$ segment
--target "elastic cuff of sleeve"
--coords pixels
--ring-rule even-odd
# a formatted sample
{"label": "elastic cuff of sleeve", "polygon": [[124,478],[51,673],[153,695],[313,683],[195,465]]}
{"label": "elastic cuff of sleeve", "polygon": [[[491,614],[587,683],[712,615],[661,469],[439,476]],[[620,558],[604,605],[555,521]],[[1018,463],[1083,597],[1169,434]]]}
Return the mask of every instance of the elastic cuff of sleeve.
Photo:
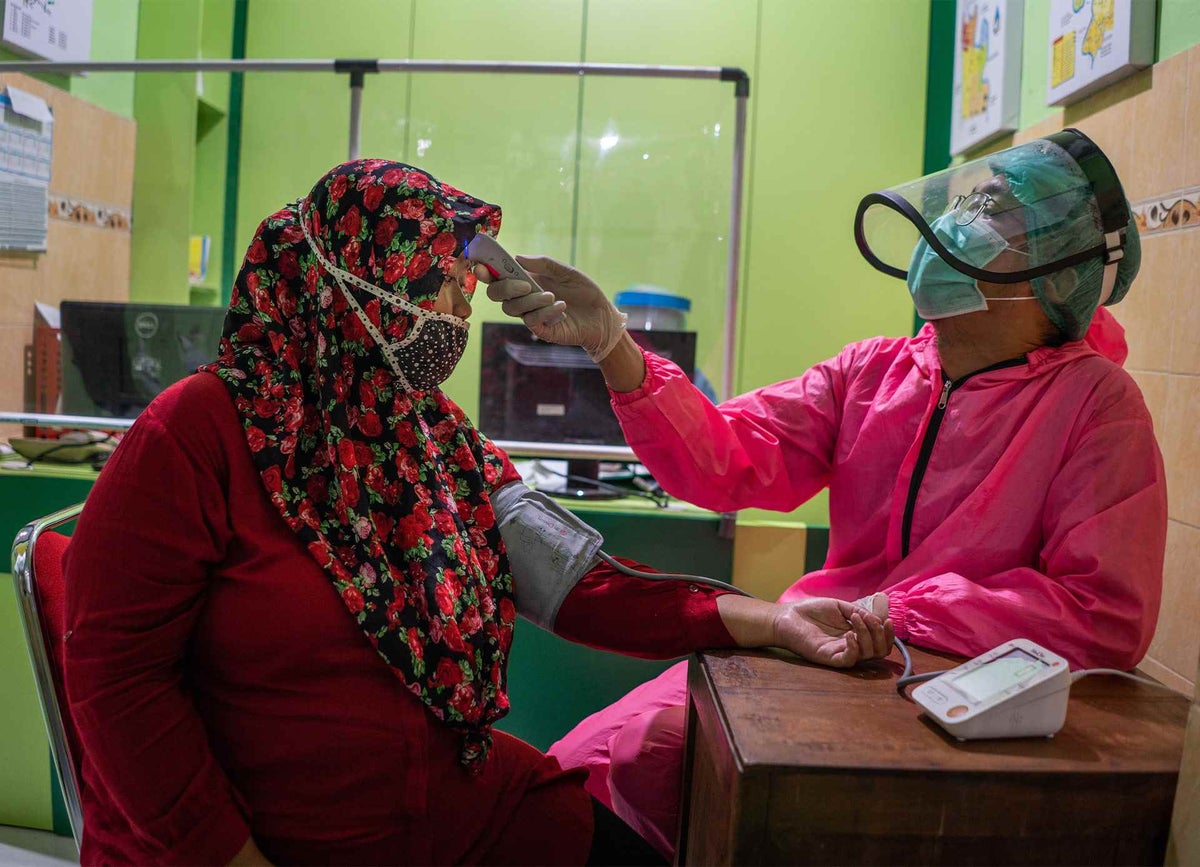
{"label": "elastic cuff of sleeve", "polygon": [[737,644],[723,622],[717,604],[718,598],[733,591],[724,590],[688,583],[685,589],[681,589],[683,599],[679,607],[683,634],[692,650],[733,647]]}
{"label": "elastic cuff of sleeve", "polygon": [[635,390],[628,392],[615,392],[610,389],[609,393],[613,406],[625,406],[649,396],[659,382],[652,357],[647,354],[645,350],[639,347],[645,364],[646,374],[640,386]]}
{"label": "elastic cuff of sleeve", "polygon": [[906,641],[909,637],[908,624],[908,610],[906,602],[900,592],[887,593],[889,605],[889,618],[892,622],[894,632],[896,637]]}

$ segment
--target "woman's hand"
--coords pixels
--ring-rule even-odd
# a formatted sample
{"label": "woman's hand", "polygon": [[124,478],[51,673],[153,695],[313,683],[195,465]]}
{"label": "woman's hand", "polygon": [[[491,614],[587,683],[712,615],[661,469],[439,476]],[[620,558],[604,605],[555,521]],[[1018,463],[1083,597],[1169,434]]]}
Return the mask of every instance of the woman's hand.
{"label": "woman's hand", "polygon": [[774,645],[790,650],[810,661],[834,667],[850,667],[860,661],[886,657],[890,652],[894,637],[891,621],[885,620],[851,603],[829,598],[817,597],[777,606],[774,624]]}
{"label": "woman's hand", "polygon": [[795,653],[812,662],[839,668],[851,667],[860,661],[885,657],[890,651],[894,635],[890,622],[851,603],[829,598],[818,597],[785,604],[774,604],[748,597],[729,594],[718,598],[718,610],[727,629],[739,647],[777,646]]}

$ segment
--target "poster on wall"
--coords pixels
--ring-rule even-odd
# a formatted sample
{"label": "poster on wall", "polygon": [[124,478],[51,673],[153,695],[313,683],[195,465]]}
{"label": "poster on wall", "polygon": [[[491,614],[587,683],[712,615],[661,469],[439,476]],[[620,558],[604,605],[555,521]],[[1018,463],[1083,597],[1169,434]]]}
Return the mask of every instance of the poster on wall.
{"label": "poster on wall", "polygon": [[1152,63],[1154,59],[1157,0],[1051,0],[1049,36],[1050,43],[1047,100],[1049,106],[1060,106],[1070,104]]}
{"label": "poster on wall", "polygon": [[93,6],[93,0],[3,0],[3,29],[0,41],[5,46],[21,53],[52,61],[85,61],[90,59]]}
{"label": "poster on wall", "polygon": [[42,252],[47,249],[48,188],[51,174],[54,119],[50,108],[44,100],[10,85],[0,91],[0,251]]}
{"label": "poster on wall", "polygon": [[1023,0],[957,0],[951,130],[951,153],[956,155],[1016,129],[1018,125],[1021,65],[1021,42],[1023,31]]}

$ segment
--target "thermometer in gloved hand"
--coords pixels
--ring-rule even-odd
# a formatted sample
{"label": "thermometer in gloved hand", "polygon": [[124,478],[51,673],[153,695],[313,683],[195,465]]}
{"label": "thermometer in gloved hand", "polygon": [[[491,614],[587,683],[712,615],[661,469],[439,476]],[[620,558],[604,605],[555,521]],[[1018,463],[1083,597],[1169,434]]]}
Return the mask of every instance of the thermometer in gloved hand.
{"label": "thermometer in gloved hand", "polygon": [[[521,280],[530,284],[532,293],[544,291],[538,284],[495,239],[488,235],[479,233],[469,242],[464,252],[469,261],[484,265],[494,280],[507,279]],[[563,312],[543,324],[544,327],[552,326],[564,320],[567,315]]]}
{"label": "thermometer in gloved hand", "polygon": [[495,239],[488,235],[479,233],[467,245],[465,254],[469,261],[484,265],[494,279],[515,279],[527,282],[536,290],[540,291],[538,284]]}

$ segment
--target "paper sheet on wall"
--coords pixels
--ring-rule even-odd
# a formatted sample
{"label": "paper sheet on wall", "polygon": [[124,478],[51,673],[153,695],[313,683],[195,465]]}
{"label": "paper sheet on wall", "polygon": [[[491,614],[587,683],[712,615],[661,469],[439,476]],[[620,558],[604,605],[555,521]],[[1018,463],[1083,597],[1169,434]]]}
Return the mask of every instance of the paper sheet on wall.
{"label": "paper sheet on wall", "polygon": [[54,115],[43,99],[9,85],[0,96],[0,250],[44,251],[46,247],[48,189],[51,173]]}

